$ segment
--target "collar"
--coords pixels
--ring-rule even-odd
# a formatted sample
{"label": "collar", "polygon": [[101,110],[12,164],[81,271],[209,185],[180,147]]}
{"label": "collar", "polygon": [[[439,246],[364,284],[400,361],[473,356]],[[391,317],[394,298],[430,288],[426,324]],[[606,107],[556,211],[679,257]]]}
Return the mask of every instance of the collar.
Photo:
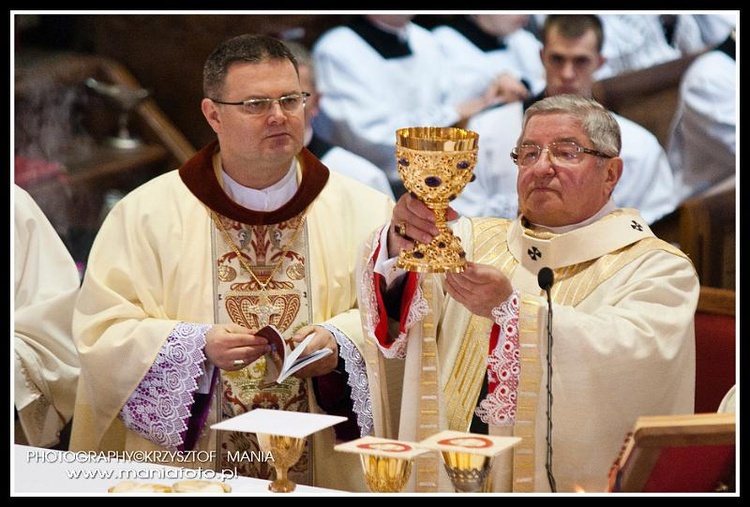
{"label": "collar", "polygon": [[522,217],[511,222],[508,233],[508,246],[511,253],[518,262],[531,272],[536,273],[544,266],[556,269],[593,260],[643,239],[654,235],[637,210],[621,208],[612,211],[593,221],[588,221],[583,225],[579,224],[575,229],[559,234],[546,230],[536,230],[525,226],[526,220]]}
{"label": "collar", "polygon": [[400,58],[410,56],[412,52],[408,43],[408,25],[398,31],[391,27],[387,27],[381,24],[376,24],[363,16],[356,16],[348,26],[352,30],[359,36],[385,59],[389,59]]}
{"label": "collar", "polygon": [[280,207],[272,211],[259,211],[247,208],[233,201],[221,187],[221,169],[214,164],[214,155],[220,152],[218,141],[214,140],[199,151],[178,169],[180,177],[190,192],[207,207],[228,218],[250,225],[262,225],[279,223],[290,219],[302,213],[318,196],[324,188],[328,180],[330,172],[309,150],[303,148],[296,158],[299,168],[300,176],[298,188],[292,197]]}
{"label": "collar", "polygon": [[557,234],[563,234],[588,225],[593,223],[604,217],[606,215],[618,209],[611,198],[595,215],[579,223],[557,227],[548,227],[528,222],[528,227],[533,230],[540,231],[548,231]]}
{"label": "collar", "polygon": [[479,49],[484,52],[498,51],[508,49],[502,37],[497,37],[486,32],[479,27],[472,16],[461,16],[447,23],[447,25],[453,28],[462,35]]}
{"label": "collar", "polygon": [[286,175],[272,185],[263,189],[255,189],[246,187],[235,181],[224,171],[220,161],[220,153],[216,153],[214,157],[215,164],[219,164],[224,190],[231,199],[244,207],[257,211],[272,211],[279,208],[290,200],[296,192],[298,187],[297,174],[297,160],[293,160]]}

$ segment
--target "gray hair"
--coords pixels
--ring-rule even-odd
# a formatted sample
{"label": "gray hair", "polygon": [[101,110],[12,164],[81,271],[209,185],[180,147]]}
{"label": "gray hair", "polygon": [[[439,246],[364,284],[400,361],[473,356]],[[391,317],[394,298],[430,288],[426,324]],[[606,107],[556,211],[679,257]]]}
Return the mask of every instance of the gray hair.
{"label": "gray hair", "polygon": [[579,95],[563,94],[545,98],[533,104],[525,111],[522,128],[522,136],[530,119],[536,115],[554,113],[565,113],[580,121],[584,131],[591,141],[595,149],[611,156],[619,156],[621,148],[621,133],[619,125],[613,115],[599,103],[594,100]]}
{"label": "gray hair", "polygon": [[233,64],[239,62],[259,63],[270,61],[287,60],[291,62],[298,74],[298,63],[293,53],[282,41],[268,35],[246,34],[228,39],[215,48],[206,61],[203,70],[203,91],[205,97],[215,98],[220,97],[229,67]]}

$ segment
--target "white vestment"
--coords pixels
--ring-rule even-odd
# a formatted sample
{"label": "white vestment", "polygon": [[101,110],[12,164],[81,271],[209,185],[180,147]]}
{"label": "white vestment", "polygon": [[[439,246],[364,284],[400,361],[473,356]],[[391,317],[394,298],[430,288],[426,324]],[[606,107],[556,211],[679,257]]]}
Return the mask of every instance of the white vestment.
{"label": "white vestment", "polygon": [[392,188],[386,175],[381,169],[370,162],[366,159],[352,152],[340,147],[333,147],[320,158],[321,162],[332,170],[339,172],[357,180],[381,192],[395,200]]}
{"label": "white vestment", "polygon": [[739,78],[735,59],[720,51],[712,51],[697,57],[683,76],[680,86],[679,101],[672,122],[667,147],[668,158],[675,174],[676,195],[680,201],[691,197],[717,183],[736,174],[737,166],[736,145],[738,121],[737,100],[737,82]]}
{"label": "white vestment", "polygon": [[30,195],[20,187],[14,185],[14,361],[13,392],[14,402],[27,441],[31,446],[50,447],[59,442],[59,434],[73,414],[79,371],[79,360],[72,336],[71,324],[74,306],[80,285],[79,273],[74,261],[55,229]]}
{"label": "white vestment", "polygon": [[[551,292],[553,314],[552,323],[552,466],[558,492],[573,492],[577,487],[589,492],[606,491],[610,468],[638,416],[693,413],[695,383],[695,351],[693,319],[700,285],[693,265],[679,250],[656,238],[636,211],[619,209],[590,224],[560,235],[524,228],[522,220],[460,219],[454,227],[470,260],[494,266],[506,273],[519,293],[517,372],[518,384],[513,390],[515,420],[508,426],[490,425],[490,434],[519,436],[523,440],[511,451],[495,458],[494,491],[549,492],[545,465],[547,430],[547,301],[536,279],[541,266],[552,268],[555,280]],[[414,442],[443,429],[468,432],[488,362],[488,342],[498,324],[470,313],[442,290],[443,275],[408,273],[400,321],[384,333],[382,305],[378,303],[379,277],[374,271],[374,257],[381,246],[376,238],[363,252],[360,294],[370,384],[372,388],[376,435]],[[422,491],[450,491],[452,486],[435,456],[416,457],[411,488]],[[404,358],[402,383],[395,371],[400,358]],[[429,385],[435,369],[438,385]],[[417,282],[416,289],[408,290],[410,280]]]}
{"label": "white vestment", "polygon": [[320,104],[321,112],[314,120],[315,132],[329,142],[365,157],[384,171],[391,182],[400,182],[395,159],[396,130],[405,127],[426,125],[446,127],[458,122],[459,116],[454,105],[447,102],[450,86],[450,77],[446,73],[440,48],[432,33],[417,24],[409,23],[403,31],[410,52],[407,56],[386,57],[348,26],[335,27],[322,35],[311,49],[315,63],[318,89],[322,95]]}
{"label": "white vestment", "polygon": [[454,77],[455,83],[451,91],[457,101],[467,100],[482,95],[496,77],[506,72],[521,80],[526,80],[533,95],[542,91],[545,85],[545,73],[540,56],[541,43],[529,30],[519,29],[503,38],[506,47],[502,49],[483,50],[450,25],[439,25],[432,30],[439,43],[446,60],[446,71]]}

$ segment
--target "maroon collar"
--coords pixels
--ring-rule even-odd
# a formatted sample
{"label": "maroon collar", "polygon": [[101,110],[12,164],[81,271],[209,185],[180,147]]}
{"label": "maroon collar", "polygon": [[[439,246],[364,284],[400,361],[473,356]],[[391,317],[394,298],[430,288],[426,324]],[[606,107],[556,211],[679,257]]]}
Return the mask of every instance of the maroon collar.
{"label": "maroon collar", "polygon": [[199,151],[179,168],[179,175],[186,186],[201,202],[216,212],[231,219],[250,225],[263,225],[283,222],[301,214],[317,197],[325,186],[329,176],[329,169],[304,147],[298,156],[302,172],[302,178],[298,189],[293,198],[279,209],[269,212],[253,211],[234,202],[225,193],[215,175],[213,164],[213,156],[218,147],[218,141],[214,140]]}

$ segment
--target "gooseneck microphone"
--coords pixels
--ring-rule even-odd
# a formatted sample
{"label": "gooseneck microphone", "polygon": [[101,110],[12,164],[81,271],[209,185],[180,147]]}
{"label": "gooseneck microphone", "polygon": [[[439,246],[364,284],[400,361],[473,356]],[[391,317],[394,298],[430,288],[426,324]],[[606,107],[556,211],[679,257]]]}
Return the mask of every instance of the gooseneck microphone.
{"label": "gooseneck microphone", "polygon": [[551,288],[554,282],[554,272],[548,267],[542,267],[538,273],[538,284],[540,288],[546,292],[548,304],[547,333],[547,342],[548,346],[547,355],[547,439],[546,468],[549,485],[552,492],[557,492],[556,485],[552,469],[552,406],[553,402],[552,387],[552,349],[553,345],[552,324],[552,320],[553,314],[551,296]]}

